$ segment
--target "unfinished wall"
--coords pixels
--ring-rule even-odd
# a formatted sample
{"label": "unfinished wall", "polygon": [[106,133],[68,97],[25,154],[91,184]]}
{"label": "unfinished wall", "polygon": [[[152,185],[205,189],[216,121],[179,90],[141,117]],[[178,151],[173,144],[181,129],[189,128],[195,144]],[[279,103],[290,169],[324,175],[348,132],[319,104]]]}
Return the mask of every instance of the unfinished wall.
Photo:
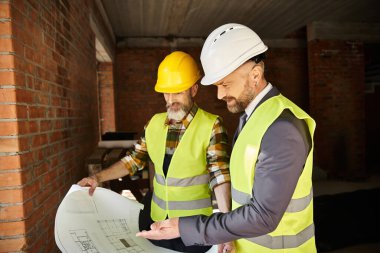
{"label": "unfinished wall", "polygon": [[98,65],[98,74],[100,105],[100,123],[101,133],[103,134],[107,132],[115,132],[116,128],[115,115],[115,100],[114,87],[113,66],[113,62],[100,62]]}
{"label": "unfinished wall", "polygon": [[58,252],[54,240],[54,218],[59,203],[71,185],[85,174],[84,159],[93,149],[97,142],[99,133],[98,124],[98,103],[95,50],[95,39],[89,24],[89,15],[92,1],[18,1],[0,1],[0,252]]}
{"label": "unfinished wall", "polygon": [[364,72],[364,62],[363,43],[355,41],[333,40],[325,40],[320,39],[308,41],[309,72],[310,92],[310,102],[311,114],[315,119],[317,123],[317,129],[315,135],[315,164],[328,171],[332,176],[337,177],[343,176],[347,178],[353,178],[364,175],[366,169],[365,158],[365,143]]}
{"label": "unfinished wall", "polygon": [[309,97],[308,93],[309,89],[308,83],[307,64],[307,51],[306,47],[302,47],[298,48],[269,48],[266,61],[266,76],[267,80],[277,87],[283,94],[307,112],[309,112]]}

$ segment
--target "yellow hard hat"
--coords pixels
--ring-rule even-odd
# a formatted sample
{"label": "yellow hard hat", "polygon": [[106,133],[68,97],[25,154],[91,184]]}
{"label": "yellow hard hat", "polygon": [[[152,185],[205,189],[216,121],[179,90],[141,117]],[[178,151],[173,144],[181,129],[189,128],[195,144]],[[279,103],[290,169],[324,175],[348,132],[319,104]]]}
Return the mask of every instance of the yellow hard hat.
{"label": "yellow hard hat", "polygon": [[164,60],[160,64],[158,70],[157,78],[157,82],[155,86],[155,91],[162,93],[178,93],[184,91],[188,89],[192,86],[201,78],[200,71],[197,64],[193,58],[188,54],[180,51],[176,51],[166,56]]}

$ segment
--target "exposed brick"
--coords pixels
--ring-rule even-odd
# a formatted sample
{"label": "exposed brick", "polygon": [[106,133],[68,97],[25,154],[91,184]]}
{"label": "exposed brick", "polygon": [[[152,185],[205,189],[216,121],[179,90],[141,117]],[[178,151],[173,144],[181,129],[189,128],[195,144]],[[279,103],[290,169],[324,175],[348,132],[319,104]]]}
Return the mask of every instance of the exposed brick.
{"label": "exposed brick", "polygon": [[0,85],[8,85],[15,84],[15,79],[14,72],[8,71],[10,72],[2,71],[0,73]]}
{"label": "exposed brick", "polygon": [[17,138],[4,138],[6,139],[0,138],[0,152],[15,152],[20,151],[19,139]]}
{"label": "exposed brick", "polygon": [[48,110],[44,107],[34,106],[30,106],[29,109],[29,118],[45,118],[46,116],[46,110]]}
{"label": "exposed brick", "polygon": [[53,251],[48,251],[45,246],[46,242],[47,242],[46,240],[47,236],[46,232],[42,233],[40,231],[36,237],[36,241],[33,241],[28,250],[28,252],[34,253],[45,252],[51,252],[53,253]]}
{"label": "exposed brick", "polygon": [[40,182],[37,180],[35,180],[28,185],[23,188],[23,196],[25,201],[29,200],[33,197],[39,192],[40,192],[40,187],[41,189]]}
{"label": "exposed brick", "polygon": [[17,100],[16,101],[20,103],[31,103],[33,102],[34,92],[22,89],[17,89],[16,92],[16,96]]}
{"label": "exposed brick", "polygon": [[22,183],[22,172],[16,172],[10,173],[12,172],[9,172],[5,173],[0,173],[0,187],[15,186],[20,186]]}
{"label": "exposed brick", "polygon": [[0,105],[0,118],[17,118],[16,107],[15,105]]}
{"label": "exposed brick", "polygon": [[23,234],[25,230],[25,222],[23,221],[18,221],[16,222],[4,222],[0,223],[0,236],[11,236]]}
{"label": "exposed brick", "polygon": [[13,119],[17,118],[22,119],[27,117],[27,109],[25,106],[17,105],[8,105],[0,104],[0,118],[7,119]]}
{"label": "exposed brick", "polygon": [[11,190],[0,190],[0,202],[5,203],[18,203],[23,201],[23,190],[21,189],[15,189]]}
{"label": "exposed brick", "polygon": [[0,252],[11,252],[25,250],[26,248],[26,239],[25,237],[21,237],[21,238],[8,239],[4,239],[0,240]]}
{"label": "exposed brick", "polygon": [[[0,213],[0,223],[7,224],[13,219],[25,218],[26,227],[13,232],[28,237],[28,243],[13,244],[5,252],[58,252],[54,239],[54,217],[59,203],[72,183],[80,179],[86,172],[83,166],[86,157],[92,152],[98,141],[98,102],[96,68],[97,64],[95,55],[94,36],[89,24],[88,15],[96,5],[89,1],[8,1],[11,7],[10,18],[12,22],[0,22],[0,33],[1,37],[0,50],[6,58],[1,58],[0,68],[9,68],[13,71],[0,71],[0,88],[6,85],[0,94],[0,102],[13,103],[17,104],[0,104],[0,119],[17,119],[17,122],[1,122],[0,141],[7,140],[7,146],[0,144],[2,148],[0,152],[24,152],[18,156],[0,156],[0,190],[0,203],[11,204]],[[17,173],[6,170],[20,169],[18,178]],[[21,135],[16,138],[8,138],[13,135]],[[8,86],[17,86],[15,91]],[[23,213],[19,204],[24,205]],[[16,52],[10,56],[6,53]],[[0,252],[4,249],[1,243]]]}
{"label": "exposed brick", "polygon": [[10,5],[8,3],[4,3],[0,2],[0,18],[10,18]]}
{"label": "exposed brick", "polygon": [[24,206],[22,205],[16,205],[12,206],[2,206],[0,209],[0,219],[3,220],[11,220],[20,219],[24,218]]}
{"label": "exposed brick", "polygon": [[361,176],[365,175],[365,127],[363,123],[364,118],[364,56],[362,44],[343,41],[324,40],[308,41],[309,60],[310,106],[311,112],[317,123],[317,130],[315,134],[315,163],[323,169],[329,172],[330,176],[335,177],[345,177],[347,178]]}
{"label": "exposed brick", "polygon": [[16,90],[14,89],[0,89],[0,101],[3,102],[16,102]]}
{"label": "exposed brick", "polygon": [[48,138],[46,134],[42,134],[40,135],[36,135],[32,137],[32,146],[34,147],[43,146],[41,145],[46,145],[48,142]]}
{"label": "exposed brick", "polygon": [[17,169],[21,167],[21,164],[20,157],[16,155],[14,156],[0,156],[0,170],[4,170]]}
{"label": "exposed brick", "polygon": [[12,29],[11,24],[10,22],[0,22],[0,35],[10,35],[12,33]]}
{"label": "exposed brick", "polygon": [[11,38],[0,38],[0,53],[1,51],[4,52],[13,52],[14,50],[13,51],[13,46]]}
{"label": "exposed brick", "polygon": [[2,136],[15,135],[19,133],[18,126],[18,122],[14,121],[12,122],[0,122],[0,136]]}
{"label": "exposed brick", "polygon": [[0,55],[0,68],[6,68],[10,69],[15,68],[15,60],[13,55]]}
{"label": "exposed brick", "polygon": [[115,121],[115,104],[114,87],[113,68],[112,63],[101,63],[98,67],[99,86],[100,92],[100,104],[101,108],[100,112],[101,116],[101,130],[103,134],[106,132],[113,132],[116,130]]}

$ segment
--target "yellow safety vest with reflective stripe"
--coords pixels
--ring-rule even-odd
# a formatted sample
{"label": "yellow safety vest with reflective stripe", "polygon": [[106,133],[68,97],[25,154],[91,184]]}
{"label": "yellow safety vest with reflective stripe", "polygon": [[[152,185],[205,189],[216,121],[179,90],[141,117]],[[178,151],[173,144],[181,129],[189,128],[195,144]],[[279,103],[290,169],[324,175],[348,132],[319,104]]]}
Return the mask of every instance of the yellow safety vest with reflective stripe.
{"label": "yellow safety vest with reflective stripe", "polygon": [[163,220],[167,217],[181,217],[201,214],[206,215],[212,214],[212,205],[211,192],[209,188],[209,173],[207,169],[206,151],[209,145],[213,127],[217,117],[198,108],[197,112],[181,139],[172,157],[166,177],[163,172],[163,165],[165,153],[168,127],[165,123],[167,113],[156,114],[150,121],[145,131],[148,152],[151,159],[155,166],[155,176],[153,182],[154,190],[151,205],[151,216],[152,220],[157,221]]}
{"label": "yellow safety vest with reflective stripe", "polygon": [[[236,241],[236,246],[237,252],[256,252],[263,253],[276,252],[299,253],[301,252],[310,253],[316,252],[314,232],[313,213],[312,176],[313,148],[314,145],[312,140],[312,146],[290,202],[285,213],[276,229],[270,233],[259,237],[240,239]],[[285,109],[288,109],[299,119],[305,120],[312,139],[316,125],[315,122],[310,116],[288,99],[281,95],[278,95],[268,99],[259,106],[253,113],[236,140],[231,156],[230,164],[230,168],[232,187],[232,208],[235,209],[242,205],[247,204],[252,195],[252,190],[254,183],[255,168],[262,139],[266,131]]]}

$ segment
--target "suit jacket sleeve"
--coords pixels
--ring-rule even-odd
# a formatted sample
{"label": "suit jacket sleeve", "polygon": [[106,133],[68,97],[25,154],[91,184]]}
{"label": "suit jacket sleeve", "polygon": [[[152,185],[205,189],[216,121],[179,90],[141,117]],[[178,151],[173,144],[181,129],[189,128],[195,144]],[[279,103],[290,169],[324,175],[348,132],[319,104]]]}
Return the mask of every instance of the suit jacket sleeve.
{"label": "suit jacket sleeve", "polygon": [[235,240],[241,238],[247,238],[260,236],[271,232],[276,228],[282,217],[291,199],[299,177],[302,172],[307,156],[311,146],[310,135],[307,129],[305,122],[294,117],[289,111],[281,115],[268,129],[263,138],[255,171],[254,186],[252,190],[252,197],[248,204],[242,206],[228,213],[216,213],[210,216],[199,216],[181,217],[179,221],[180,236],[186,245],[212,245]]}

